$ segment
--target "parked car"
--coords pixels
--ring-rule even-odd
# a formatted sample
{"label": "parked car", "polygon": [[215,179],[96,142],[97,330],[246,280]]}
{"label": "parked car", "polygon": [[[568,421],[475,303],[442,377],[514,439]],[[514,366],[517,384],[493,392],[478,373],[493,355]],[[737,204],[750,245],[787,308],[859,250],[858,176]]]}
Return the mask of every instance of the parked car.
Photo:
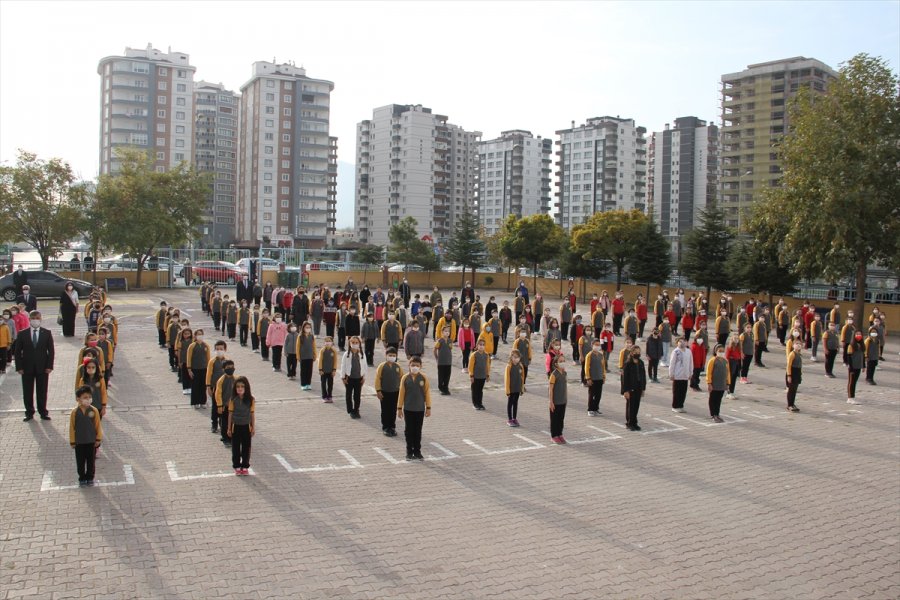
{"label": "parked car", "polygon": [[[54,271],[30,270],[26,271],[31,292],[35,296],[41,298],[58,298],[63,291],[67,282],[71,281],[80,297],[87,297],[93,289],[93,285],[86,281],[64,278]],[[0,296],[9,303],[15,300],[17,292],[13,282],[13,272],[0,278]]]}
{"label": "parked car", "polygon": [[205,281],[210,281],[232,285],[242,278],[248,275],[248,272],[227,261],[198,261],[191,266],[193,278]]}
{"label": "parked car", "polygon": [[424,271],[423,267],[418,265],[410,264],[396,264],[388,267],[388,272],[419,272]]}
{"label": "parked car", "polygon": [[316,262],[314,263],[309,263],[305,265],[307,271],[313,271],[317,270],[324,271],[339,271],[343,270],[343,263],[325,262]]}
{"label": "parked car", "polygon": [[[138,260],[127,255],[119,255],[103,259],[97,262],[97,270],[128,271],[137,271]],[[151,269],[153,261],[149,258],[144,261],[144,270],[151,270],[168,271],[171,263],[174,277],[181,277],[183,274],[184,265],[167,257],[159,257],[154,260],[158,268]]]}
{"label": "parked car", "polygon": [[257,268],[261,267],[265,270],[278,270],[279,261],[271,258],[242,258],[235,263],[235,266],[247,272],[249,272],[251,261],[257,263]]}

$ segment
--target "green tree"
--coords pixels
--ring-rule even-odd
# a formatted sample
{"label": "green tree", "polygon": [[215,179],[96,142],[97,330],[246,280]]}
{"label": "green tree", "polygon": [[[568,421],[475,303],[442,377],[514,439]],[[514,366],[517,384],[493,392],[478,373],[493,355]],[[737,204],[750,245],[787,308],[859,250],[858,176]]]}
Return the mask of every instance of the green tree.
{"label": "green tree", "polygon": [[85,187],[76,184],[74,175],[69,165],[60,159],[41,160],[34,154],[19,149],[16,167],[0,167],[0,221],[6,223],[6,237],[16,240],[24,240],[31,244],[40,255],[43,270],[48,268],[49,259],[58,255],[78,232],[78,222],[84,205]]}
{"label": "green tree", "polygon": [[94,258],[92,265],[92,281],[96,284],[96,276],[97,260],[104,242],[103,236],[107,226],[108,219],[102,212],[96,193],[96,188],[91,184],[84,184],[84,198],[85,204],[78,221],[78,231],[84,239],[90,249],[90,253]]}
{"label": "green tree", "polygon": [[777,249],[770,246],[752,241],[741,240],[731,247],[726,265],[728,270],[732,275],[735,287],[746,289],[757,293],[764,292],[768,294],[769,305],[773,303],[773,295],[785,295],[793,293],[800,278],[790,265],[785,265],[780,257]]}
{"label": "green tree", "polygon": [[487,246],[480,236],[480,229],[478,221],[470,211],[464,210],[457,221],[453,235],[445,246],[444,257],[454,263],[463,266],[461,288],[464,284],[467,268],[472,267],[472,278],[474,282],[476,269],[486,264],[487,252]]}
{"label": "green tree", "polygon": [[636,248],[629,265],[629,272],[631,280],[637,283],[645,283],[647,289],[645,297],[650,298],[650,284],[664,286],[672,271],[672,262],[670,244],[661,233],[651,214],[636,240]]}
{"label": "green tree", "polygon": [[586,225],[580,224],[573,227],[571,236],[568,236],[565,250],[562,254],[560,262],[560,269],[565,276],[581,278],[582,286],[582,301],[586,300],[586,279],[599,279],[608,275],[611,268],[610,263],[603,259],[586,257],[583,253],[575,248],[573,240],[575,236]]}
{"label": "green tree", "polygon": [[398,262],[406,265],[413,264],[418,265],[429,271],[436,269],[438,261],[430,244],[420,239],[417,230],[417,220],[412,217],[406,217],[397,224],[390,227],[388,234],[390,244],[388,251],[388,259],[393,262]]}
{"label": "green tree", "polygon": [[143,268],[146,260],[161,246],[181,244],[196,236],[208,201],[209,181],[208,174],[200,174],[184,163],[163,173],[155,172],[153,161],[147,153],[132,148],[118,151],[122,166],[117,174],[101,176],[97,190],[98,208],[106,218],[106,226],[102,234],[109,247],[120,252],[126,252],[138,260],[136,286],[141,286]]}
{"label": "green tree", "polygon": [[862,318],[868,265],[875,264],[889,265],[900,253],[900,100],[898,93],[900,82],[884,59],[858,54],[841,66],[837,79],[830,82],[825,95],[816,95],[803,88],[789,108],[791,128],[781,143],[780,150],[783,157],[783,184],[764,203],[762,210],[765,219],[785,221],[784,255],[786,261],[796,266],[801,275],[812,272],[829,280],[837,280],[854,273],[856,292],[855,314]]}
{"label": "green tree", "polygon": [[649,220],[640,210],[617,210],[604,212],[594,213],[577,233],[573,233],[574,248],[585,257],[609,261],[616,270],[616,288],[621,289],[624,269],[636,256],[639,250],[638,243],[640,236],[644,233]]}
{"label": "green tree", "polygon": [[368,267],[371,265],[376,265],[381,264],[384,256],[384,248],[379,245],[366,245],[356,250],[354,254],[354,261],[364,265],[364,276],[363,283],[365,283]]}
{"label": "green tree", "polygon": [[566,235],[562,228],[547,214],[537,214],[518,219],[513,215],[508,218],[505,227],[506,231],[501,243],[502,250],[512,263],[532,265],[533,271],[533,293],[537,293],[536,283],[538,266],[550,260],[558,257],[560,253],[564,251],[566,242]]}
{"label": "green tree", "polygon": [[682,273],[696,285],[706,288],[706,297],[710,297],[711,289],[726,290],[732,287],[732,279],[726,265],[730,245],[734,234],[725,224],[724,212],[714,205],[709,205],[700,215],[698,226],[691,230],[684,238],[683,254],[680,268]]}

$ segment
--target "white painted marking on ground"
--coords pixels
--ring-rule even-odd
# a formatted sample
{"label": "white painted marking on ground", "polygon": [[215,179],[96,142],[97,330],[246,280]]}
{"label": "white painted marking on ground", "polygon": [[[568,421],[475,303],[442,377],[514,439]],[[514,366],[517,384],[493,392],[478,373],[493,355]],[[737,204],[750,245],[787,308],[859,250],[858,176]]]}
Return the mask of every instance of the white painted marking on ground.
{"label": "white painted marking on ground", "polygon": [[282,455],[278,454],[273,455],[284,468],[290,473],[295,473],[316,472],[342,470],[360,468],[364,466],[345,450],[337,450],[348,461],[349,465],[338,465],[334,464],[320,465],[315,465],[311,467],[293,467]]}
{"label": "white painted marking on ground", "polygon": [[379,454],[392,464],[400,464],[406,461],[395,459],[392,454],[385,450],[377,447],[373,447],[373,450]]}
{"label": "white painted marking on ground", "polygon": [[459,455],[451,451],[442,445],[436,442],[430,442],[430,444],[439,450],[444,453],[444,456],[426,456],[425,460],[436,461],[453,459],[459,457]]}
{"label": "white painted marking on ground", "polygon": [[[593,426],[587,425],[591,428],[604,434],[603,436],[594,436],[582,439],[571,439],[568,435],[564,436],[568,444],[573,444],[573,445],[597,442],[622,438],[619,436]],[[551,432],[545,430],[541,432],[545,434],[549,437]]]}
{"label": "white painted marking on ground", "polygon": [[[125,481],[111,481],[107,482],[96,478],[92,487],[109,487],[129,485],[134,485],[135,483],[132,466],[125,463],[123,467]],[[42,479],[41,492],[50,491],[74,489],[79,489],[81,485],[58,485],[54,484],[54,471],[45,471]]]}
{"label": "white painted marking on ground", "polygon": [[468,439],[463,439],[463,442],[488,455],[493,455],[524,451],[542,448],[546,447],[545,446],[526,437],[520,434],[512,434],[516,437],[530,444],[529,446],[522,446],[509,448],[505,448],[497,450],[489,450]]}
{"label": "white painted marking on ground", "polygon": [[[167,461],[166,465],[170,480],[174,482],[179,481],[189,481],[201,479],[228,477],[234,477],[234,472],[215,472],[211,473],[207,472],[202,472],[197,475],[179,475],[174,461]],[[250,475],[256,475],[256,474],[251,467],[249,470]]]}
{"label": "white painted marking on ground", "polygon": [[750,409],[749,407],[740,407],[740,409],[731,408],[731,411],[748,416],[760,419],[768,419],[775,418],[771,415],[767,415],[760,412],[754,409]]}

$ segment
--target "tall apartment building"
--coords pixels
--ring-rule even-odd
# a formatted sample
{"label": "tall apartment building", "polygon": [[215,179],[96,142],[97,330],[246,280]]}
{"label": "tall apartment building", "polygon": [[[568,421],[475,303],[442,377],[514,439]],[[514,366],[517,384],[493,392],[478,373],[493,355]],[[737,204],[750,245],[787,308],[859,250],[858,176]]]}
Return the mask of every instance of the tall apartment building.
{"label": "tall apartment building", "polygon": [[521,130],[502,131],[500,138],[481,142],[478,147],[479,159],[478,211],[481,224],[486,234],[491,235],[497,233],[507,216],[514,215],[519,217],[548,213],[550,208],[550,183],[552,140],[548,138],[534,137],[529,131]]}
{"label": "tall apartment building", "polygon": [[202,243],[214,247],[224,247],[236,241],[236,215],[239,115],[239,95],[219,84],[201,81],[194,83],[194,166],[198,171],[213,173],[209,201],[201,229]]}
{"label": "tall apartment building", "polygon": [[557,222],[566,229],[585,222],[595,213],[616,210],[646,210],[647,155],[645,134],[647,129],[636,125],[633,119],[605,116],[588,119],[586,123],[576,127],[573,120],[571,128],[557,131],[558,180],[557,185]]}
{"label": "tall apartment building", "polygon": [[374,109],[372,120],[361,121],[357,126],[356,190],[355,199],[355,226],[361,243],[387,245],[390,227],[409,215],[417,220],[419,236],[429,236],[438,244],[452,234],[457,216],[463,211],[475,211],[478,170],[478,144],[481,133],[468,131],[448,122],[448,117],[436,114],[421,105],[400,105],[394,104]]}
{"label": "tall apartment building", "polygon": [[699,216],[706,206],[716,201],[718,178],[719,128],[695,117],[676,118],[672,129],[666,124],[664,131],[652,133],[650,145],[650,169],[648,175],[648,209],[659,226],[660,231],[670,242],[672,255],[676,260],[680,259],[680,239],[698,223]]}
{"label": "tall apartment building", "polygon": [[828,82],[838,75],[835,71],[820,61],[803,57],[785,59],[750,65],[744,71],[722,75],[722,138],[720,194],[719,204],[725,210],[728,224],[733,227],[742,227],[748,209],[766,189],[781,186],[781,164],[776,147],[789,127],[787,105],[801,87],[808,87],[815,92],[824,93]]}
{"label": "tall apartment building", "polygon": [[148,151],[154,157],[156,170],[163,171],[184,161],[191,162],[193,155],[193,82],[195,67],[191,66],[187,53],[158,51],[149,45],[144,49],[126,48],[123,56],[109,56],[99,60],[98,73],[101,77],[100,159],[100,174],[117,173],[119,166],[115,154],[115,148],[133,147]]}
{"label": "tall apartment building", "polygon": [[336,139],[329,135],[330,111],[330,94],[334,87],[333,82],[307,77],[305,69],[287,63],[281,64],[260,61],[253,63],[251,79],[241,87],[237,237],[244,243],[262,242],[290,244],[299,248],[321,248],[326,246],[330,235],[334,233],[336,157]]}

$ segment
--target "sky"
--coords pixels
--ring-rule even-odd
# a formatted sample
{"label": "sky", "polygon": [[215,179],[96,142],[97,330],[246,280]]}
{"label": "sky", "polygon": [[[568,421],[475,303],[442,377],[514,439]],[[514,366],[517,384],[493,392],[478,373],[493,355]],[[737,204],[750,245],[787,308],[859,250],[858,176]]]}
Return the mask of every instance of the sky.
{"label": "sky", "polygon": [[196,69],[195,79],[217,82],[237,91],[249,78],[253,61],[293,61],[311,77],[333,81],[331,134],[339,137],[338,227],[352,225],[356,122],[372,117],[373,108],[389,104],[421,104],[449,117],[449,121],[490,139],[509,129],[524,129],[545,137],[591,117],[609,115],[633,118],[652,133],[682,115],[720,122],[719,89],[721,74],[741,71],[749,64],[802,55],[836,67],[860,51],[885,58],[896,73],[900,59],[900,0],[873,2],[541,2],[537,1],[473,2],[226,2],[65,2],[0,0],[0,164],[14,164],[17,148],[68,161],[80,178],[95,179],[98,170],[100,81],[96,64],[104,57],[147,46],[187,53]]}

